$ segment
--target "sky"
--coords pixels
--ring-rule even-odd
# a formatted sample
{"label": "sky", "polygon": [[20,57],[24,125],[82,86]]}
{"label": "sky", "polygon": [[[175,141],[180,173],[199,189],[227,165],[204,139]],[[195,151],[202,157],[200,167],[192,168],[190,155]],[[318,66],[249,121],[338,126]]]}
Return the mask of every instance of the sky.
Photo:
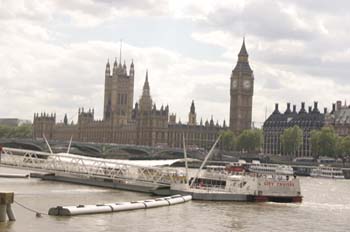
{"label": "sky", "polygon": [[35,112],[56,113],[58,123],[67,112],[69,119],[76,121],[79,107],[95,108],[95,118],[102,119],[103,106],[104,74],[107,60],[119,59],[119,48],[122,39],[122,60],[129,67],[133,59],[135,66],[134,101],[140,98],[147,68],[152,98],[158,107],[169,104],[170,113],[176,113],[178,121],[187,122],[191,101],[195,101],[197,118],[205,120],[212,117],[221,124],[223,120],[229,121],[230,92],[230,75],[237,61],[237,56],[244,36],[255,79],[253,103],[253,120],[258,127],[273,110],[275,102],[280,104],[280,110],[284,111],[287,103],[296,104],[299,110],[302,100],[307,106],[318,100],[320,108],[329,107],[337,100],[347,100],[349,91],[350,63],[350,24],[350,1],[302,0],[234,0],[216,1],[164,0],[160,1],[150,0],[0,0],[0,80],[1,84],[0,99],[0,117],[9,117],[32,119]]}

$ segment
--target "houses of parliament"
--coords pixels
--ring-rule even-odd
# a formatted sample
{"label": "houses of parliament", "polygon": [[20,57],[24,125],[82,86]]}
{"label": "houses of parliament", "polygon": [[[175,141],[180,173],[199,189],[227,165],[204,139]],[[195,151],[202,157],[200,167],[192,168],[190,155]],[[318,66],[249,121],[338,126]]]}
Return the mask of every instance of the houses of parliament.
{"label": "houses of parliament", "polygon": [[194,100],[189,104],[188,121],[184,123],[177,121],[176,114],[171,113],[169,105],[158,107],[152,99],[148,70],[146,74],[141,97],[134,102],[135,65],[132,61],[128,70],[125,61],[122,66],[120,59],[115,61],[112,68],[108,60],[105,70],[103,120],[96,120],[94,116],[94,109],[79,108],[78,113],[78,121],[74,124],[68,123],[66,114],[62,123],[56,123],[56,114],[42,113],[35,113],[33,123],[33,138],[42,138],[44,134],[48,139],[63,140],[68,140],[73,136],[74,141],[105,143],[130,144],[152,146],[182,147],[182,138],[185,134],[186,144],[201,148],[210,148],[222,130],[230,130],[237,134],[251,127],[252,117],[252,103],[254,84],[254,77],[248,61],[248,55],[244,39],[238,57],[238,61],[231,74],[230,87],[230,120],[227,126],[225,120],[222,125],[212,119],[204,121],[198,121]]}

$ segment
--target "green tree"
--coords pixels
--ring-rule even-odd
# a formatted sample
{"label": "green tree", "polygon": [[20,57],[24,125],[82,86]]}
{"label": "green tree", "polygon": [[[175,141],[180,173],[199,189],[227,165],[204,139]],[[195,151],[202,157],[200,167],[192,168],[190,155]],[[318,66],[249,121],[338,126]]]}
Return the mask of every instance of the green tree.
{"label": "green tree", "polygon": [[319,153],[319,148],[320,150],[318,143],[319,145],[319,142],[320,130],[312,130],[310,133],[310,138],[311,150],[314,157],[315,158],[317,158]]}
{"label": "green tree", "polygon": [[5,138],[9,137],[9,136],[11,133],[11,127],[3,125],[0,125],[0,138]]}
{"label": "green tree", "polygon": [[31,125],[25,124],[27,125],[21,125],[17,127],[14,127],[14,137],[19,138],[28,138],[32,137],[32,125]]}
{"label": "green tree", "polygon": [[221,132],[221,141],[223,149],[227,151],[231,151],[235,149],[236,142],[236,138],[233,132],[229,130],[226,130]]}
{"label": "green tree", "polygon": [[284,154],[292,154],[299,149],[302,144],[303,138],[303,132],[301,128],[296,125],[295,126],[285,129],[282,135],[281,136],[281,142]]}
{"label": "green tree", "polygon": [[26,125],[14,126],[10,126],[0,125],[0,138],[28,138],[32,137],[32,125]]}
{"label": "green tree", "polygon": [[345,157],[350,155],[350,136],[345,136],[347,137],[339,137],[337,138],[336,149],[336,157],[341,158],[344,162],[344,159]]}
{"label": "green tree", "polygon": [[347,137],[343,137],[342,140],[342,150],[344,155],[349,156],[350,156],[350,136],[345,136]]}
{"label": "green tree", "polygon": [[255,152],[260,150],[261,146],[263,142],[263,138],[262,131],[259,129],[251,129],[249,130],[245,130],[238,136],[237,143],[237,149],[241,151]]}
{"label": "green tree", "polygon": [[310,132],[311,136],[310,138],[312,147],[312,151],[315,157],[322,156],[327,156],[334,157],[336,153],[337,145],[337,141],[338,137],[335,133],[334,129],[330,127],[324,127],[319,131],[314,131]]}

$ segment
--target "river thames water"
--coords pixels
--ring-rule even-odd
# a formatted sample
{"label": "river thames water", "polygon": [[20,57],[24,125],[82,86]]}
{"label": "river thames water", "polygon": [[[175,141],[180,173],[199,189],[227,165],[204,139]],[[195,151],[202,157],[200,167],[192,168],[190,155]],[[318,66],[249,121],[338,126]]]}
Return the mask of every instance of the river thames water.
{"label": "river thames water", "polygon": [[[104,214],[87,215],[70,217],[57,217],[45,215],[40,217],[14,203],[13,208],[17,221],[13,222],[0,223],[0,232],[64,232],[87,231],[96,232],[119,231],[140,231],[144,232],[169,231],[259,231],[350,231],[350,180],[317,179],[308,177],[301,177],[301,183],[302,193],[304,197],[303,203],[295,204],[273,203],[251,203],[194,201],[169,207]],[[43,181],[36,179],[12,179],[0,178],[0,191],[14,191],[16,201],[28,207],[47,214],[49,208],[62,205],[95,204],[149,199],[154,197],[147,194],[71,184],[59,182]],[[0,173],[30,173],[26,171],[0,167]]]}

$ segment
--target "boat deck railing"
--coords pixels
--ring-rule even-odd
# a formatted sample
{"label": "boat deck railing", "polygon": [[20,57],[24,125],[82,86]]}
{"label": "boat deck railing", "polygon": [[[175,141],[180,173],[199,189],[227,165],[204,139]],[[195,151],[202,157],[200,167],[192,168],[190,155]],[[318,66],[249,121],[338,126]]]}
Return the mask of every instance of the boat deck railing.
{"label": "boat deck railing", "polygon": [[244,172],[230,172],[224,171],[226,172],[219,171],[221,172],[210,171],[212,172],[205,172],[203,173],[203,177],[210,178],[215,178],[221,180],[225,180],[230,176],[238,176],[258,178],[263,178],[273,180],[284,181],[282,180],[288,181],[293,179],[297,177],[293,175],[279,174],[275,173],[275,174],[262,173],[250,172],[242,171]]}

